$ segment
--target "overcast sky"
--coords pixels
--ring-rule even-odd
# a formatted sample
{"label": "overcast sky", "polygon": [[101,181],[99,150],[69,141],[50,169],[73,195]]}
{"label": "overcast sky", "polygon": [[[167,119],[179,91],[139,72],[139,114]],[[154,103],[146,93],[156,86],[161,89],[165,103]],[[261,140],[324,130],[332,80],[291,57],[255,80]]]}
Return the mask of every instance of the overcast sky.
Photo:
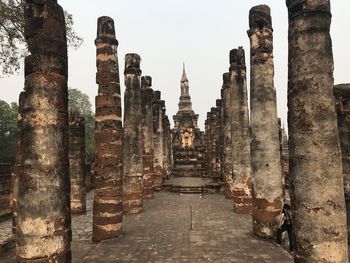
{"label": "overcast sky", "polygon": [[[153,88],[162,91],[162,98],[166,100],[167,113],[172,121],[172,116],[177,112],[180,93],[180,81],[182,70],[182,63],[186,62],[186,69],[190,84],[190,91],[194,111],[200,115],[199,124],[203,129],[206,114],[215,103],[216,99],[220,97],[220,91],[222,84],[222,74],[229,69],[229,51],[242,45],[246,51],[246,58],[249,73],[249,40],[247,34],[249,9],[258,4],[266,4],[271,7],[274,35],[275,81],[277,96],[278,113],[286,125],[287,117],[287,90],[288,22],[287,9],[283,0],[240,0],[195,1],[185,0],[136,0],[132,1],[122,0],[57,0],[61,5],[74,16],[76,32],[85,40],[83,46],[76,51],[70,49],[69,56],[69,86],[88,94],[93,105],[97,90],[95,79],[96,68],[94,40],[96,36],[97,17],[102,16],[109,16],[114,19],[119,43],[118,51],[122,92],[125,88],[123,81],[124,57],[126,53],[139,53],[142,59],[141,66],[143,74],[153,76]],[[336,84],[350,82],[350,49],[348,35],[350,20],[350,0],[332,0],[333,21],[331,30],[335,63],[334,75]],[[0,78],[1,93],[0,98],[8,102],[18,101],[18,96],[23,87],[23,74],[17,76]]]}

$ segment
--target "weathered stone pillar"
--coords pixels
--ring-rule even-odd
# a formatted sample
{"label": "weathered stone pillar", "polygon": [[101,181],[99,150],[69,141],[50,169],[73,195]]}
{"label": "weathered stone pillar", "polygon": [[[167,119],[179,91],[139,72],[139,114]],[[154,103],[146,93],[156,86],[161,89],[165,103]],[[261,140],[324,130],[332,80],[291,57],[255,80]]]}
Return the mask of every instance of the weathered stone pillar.
{"label": "weathered stone pillar", "polygon": [[350,84],[340,84],[334,86],[333,91],[336,99],[336,103],[338,126],[339,135],[342,157],[342,166],[344,185],[345,200],[346,204],[347,221],[348,243],[350,239]]}
{"label": "weathered stone pillar", "polygon": [[153,94],[153,131],[154,153],[154,170],[155,174],[154,181],[154,190],[158,191],[162,189],[163,185],[164,169],[164,163],[163,144],[164,140],[163,139],[163,110],[162,101],[160,100],[161,96],[161,91],[154,91]]}
{"label": "weathered stone pillar", "polygon": [[211,178],[215,178],[216,176],[216,141],[217,143],[216,136],[216,125],[217,115],[217,111],[215,107],[213,107],[211,108],[210,117],[210,160],[211,174]]}
{"label": "weathered stone pillar", "polygon": [[16,235],[17,249],[17,262],[71,262],[71,251],[70,247],[71,237],[70,194],[68,148],[68,104],[67,73],[68,67],[65,22],[63,10],[54,0],[35,1],[27,0],[25,4],[25,36],[30,55],[25,58],[25,90],[21,93],[19,103],[19,118],[20,142],[19,149],[20,162],[18,189],[18,222]]}
{"label": "weathered stone pillar", "polygon": [[251,152],[253,191],[253,233],[258,236],[271,238],[275,236],[275,232],[277,228],[277,218],[281,211],[282,205],[282,198],[283,192],[282,188],[278,125],[276,101],[276,93],[274,85],[273,42],[270,8],[265,5],[254,6],[250,11],[249,18],[250,31],[248,30],[251,46],[251,90],[250,94],[251,114]]}
{"label": "weathered stone pillar", "polygon": [[171,128],[169,119],[167,115],[165,115],[165,127],[164,131],[165,137],[164,141],[165,143],[165,151],[166,169],[166,178],[169,179],[171,175],[172,169],[172,163],[171,158],[172,152],[171,141],[172,143],[171,136]]}
{"label": "weathered stone pillar", "polygon": [[95,138],[94,186],[95,188],[94,198],[93,217],[93,234],[92,239],[96,242],[117,237],[120,233],[122,228],[123,202],[122,161],[122,140],[123,132],[121,114],[121,106],[120,87],[119,72],[117,52],[118,42],[115,37],[114,21],[108,17],[100,17],[98,20],[97,39],[94,41],[97,49],[97,70],[96,81],[99,86],[96,98],[96,115]]}
{"label": "weathered stone pillar", "polygon": [[[22,157],[21,146],[22,130],[22,126],[21,126],[19,121],[18,120],[18,125],[16,133],[16,152],[15,161],[11,175],[11,183],[10,187],[11,187],[10,203],[10,207],[12,214],[12,233],[14,237],[16,235],[17,223],[18,207],[17,209],[18,199],[18,194],[19,180],[21,168],[21,163]],[[19,107],[18,116],[20,121],[21,115],[22,117],[21,107]],[[21,97],[19,100],[21,101]]]}
{"label": "weathered stone pillar", "polygon": [[141,102],[142,122],[143,144],[143,198],[148,199],[154,198],[154,157],[153,134],[153,90],[151,89],[152,83],[152,78],[149,76],[143,76],[141,79]]}
{"label": "weathered stone pillar", "polygon": [[166,110],[165,101],[161,101],[163,102],[162,113],[163,111],[162,117],[163,115],[163,123],[162,121],[163,127],[163,159],[164,175],[163,179],[169,179],[169,167],[167,155],[168,155],[168,126],[169,120],[167,115],[166,114]]}
{"label": "weathered stone pillar", "polygon": [[245,54],[243,47],[238,47],[240,48],[231,50],[230,55],[230,65],[231,105],[231,127],[232,149],[233,183],[232,191],[233,203],[233,208],[236,213],[251,213],[252,209],[251,180],[251,166],[250,143],[249,118],[246,73]]}
{"label": "weathered stone pillar", "polygon": [[207,176],[211,178],[212,174],[212,169],[210,160],[211,152],[211,142],[210,138],[211,132],[211,113],[209,112],[207,112],[207,118],[205,121],[205,145],[206,149],[205,154],[206,152],[207,168]]}
{"label": "weathered stone pillar", "polygon": [[292,205],[294,220],[293,224],[296,244],[295,262],[348,262],[347,232],[341,156],[335,107],[335,100],[333,94],[333,63],[332,44],[329,31],[331,22],[330,0],[308,0],[304,1],[296,0],[288,0],[287,5],[289,13],[289,43],[288,104],[289,108],[288,117],[290,160],[290,175],[292,187]]}
{"label": "weathered stone pillar", "polygon": [[231,120],[232,115],[231,110],[231,98],[230,100],[231,94],[232,86],[230,82],[230,73],[223,73],[223,84],[221,93],[223,106],[223,130],[222,128],[223,134],[223,169],[225,185],[225,196],[228,200],[232,198],[232,190],[233,185],[232,172],[232,155]]}
{"label": "weathered stone pillar", "polygon": [[86,199],[85,176],[85,123],[84,118],[79,115],[79,113],[72,113],[72,111],[69,115],[69,167],[71,187],[70,197],[71,207],[71,214],[82,214],[86,213]]}
{"label": "weathered stone pillar", "polygon": [[141,86],[140,77],[141,73],[140,66],[141,57],[137,54],[126,54],[125,59],[125,83],[126,89],[124,95],[124,127],[123,150],[124,194],[124,213],[140,213],[143,205],[143,152],[141,100]]}
{"label": "weathered stone pillar", "polygon": [[216,181],[221,181],[223,177],[223,147],[224,147],[223,143],[224,137],[222,136],[223,134],[223,109],[222,100],[217,98],[216,102],[216,106],[218,114],[217,115],[217,126],[216,124],[217,130],[217,135],[216,133],[217,139],[217,147],[216,145],[217,151],[217,159],[216,164],[217,176]]}

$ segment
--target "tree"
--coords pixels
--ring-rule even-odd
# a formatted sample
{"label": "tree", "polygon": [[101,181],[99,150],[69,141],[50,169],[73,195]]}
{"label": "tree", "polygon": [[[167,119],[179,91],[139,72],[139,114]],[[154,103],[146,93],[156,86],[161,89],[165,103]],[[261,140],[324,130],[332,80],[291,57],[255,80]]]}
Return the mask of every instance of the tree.
{"label": "tree", "polygon": [[8,104],[7,102],[0,100],[0,158],[0,162],[7,163],[14,162],[15,158],[16,135],[17,125],[17,121],[18,105],[15,103]]}
{"label": "tree", "polygon": [[[25,3],[21,0],[0,0],[0,69],[4,75],[9,75],[14,73],[20,69],[20,64],[27,52],[24,35],[24,11]],[[80,47],[83,41],[76,33],[73,28],[74,23],[72,15],[65,11],[66,26],[67,32],[67,40],[70,47],[76,48]]]}
{"label": "tree", "polygon": [[91,160],[94,154],[95,145],[94,141],[95,121],[95,117],[92,111],[92,106],[87,95],[83,93],[77,89],[69,88],[68,93],[69,98],[68,99],[68,104],[69,112],[77,112],[85,118],[85,138],[86,156],[87,160]]}

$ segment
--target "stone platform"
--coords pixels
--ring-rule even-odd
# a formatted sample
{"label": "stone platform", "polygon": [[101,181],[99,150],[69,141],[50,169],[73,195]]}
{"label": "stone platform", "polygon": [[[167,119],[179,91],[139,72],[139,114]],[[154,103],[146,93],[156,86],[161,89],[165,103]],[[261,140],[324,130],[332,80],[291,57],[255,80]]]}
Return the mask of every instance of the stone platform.
{"label": "stone platform", "polygon": [[165,190],[178,193],[203,193],[201,194],[210,193],[218,193],[220,190],[221,185],[212,181],[212,180],[208,178],[190,177],[174,177],[170,179],[165,181],[164,186],[164,190]]}
{"label": "stone platform", "polygon": [[[223,196],[218,194],[206,195],[191,194],[183,195],[167,192],[160,192],[155,194],[155,199],[144,201],[144,211],[138,215],[125,216],[124,220],[123,235],[116,239],[95,244],[91,242],[92,194],[90,193],[88,197],[87,215],[73,217],[73,241],[72,245],[73,257],[73,262],[86,263],[131,262],[140,263],[155,262],[164,263],[169,262],[173,263],[188,262],[214,262],[285,263],[292,262],[292,256],[281,247],[276,246],[272,243],[256,239],[251,233],[252,226],[251,217],[247,215],[239,215],[232,212],[232,205],[230,200],[225,200]],[[15,249],[0,253],[1,263],[15,263]],[[4,227],[2,222],[0,229]],[[6,222],[8,228],[10,224]]]}

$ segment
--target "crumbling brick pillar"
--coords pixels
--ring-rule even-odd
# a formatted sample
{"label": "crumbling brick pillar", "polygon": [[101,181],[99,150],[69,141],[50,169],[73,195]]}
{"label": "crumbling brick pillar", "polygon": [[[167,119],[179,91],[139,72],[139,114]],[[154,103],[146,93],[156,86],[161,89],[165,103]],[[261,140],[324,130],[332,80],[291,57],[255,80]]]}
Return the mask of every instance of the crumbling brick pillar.
{"label": "crumbling brick pillar", "polygon": [[69,167],[71,187],[70,197],[71,207],[71,214],[82,214],[86,213],[86,199],[85,176],[85,122],[83,117],[81,117],[79,113],[71,112],[69,115]]}
{"label": "crumbling brick pillar", "polygon": [[152,78],[149,76],[143,76],[141,79],[141,101],[142,123],[143,145],[143,198],[148,199],[154,198],[154,157],[153,134],[153,90],[151,89],[152,83]]}
{"label": "crumbling brick pillar", "polygon": [[25,5],[25,36],[30,55],[25,58],[25,90],[20,94],[19,105],[19,115],[20,144],[18,148],[20,158],[19,163],[20,167],[17,171],[18,180],[17,227],[16,236],[17,262],[71,262],[71,250],[70,246],[71,238],[70,194],[68,148],[68,104],[67,73],[68,67],[65,22],[63,9],[53,0],[36,1],[26,0]]}
{"label": "crumbling brick pillar", "polygon": [[171,137],[171,128],[169,119],[167,115],[165,115],[165,119],[164,124],[165,124],[164,129],[164,138],[165,152],[166,170],[166,178],[169,179],[171,175],[172,167],[171,154],[172,156]]}
{"label": "crumbling brick pillar", "polygon": [[348,243],[350,239],[350,84],[340,84],[334,86],[333,90],[336,100],[336,105],[338,125],[339,135],[342,157],[342,166],[344,185],[345,200],[346,204],[347,221]]}
{"label": "crumbling brick pillar", "polygon": [[212,172],[211,169],[210,157],[211,151],[211,142],[210,138],[211,128],[210,118],[211,120],[210,112],[207,112],[207,117],[205,121],[205,149],[207,165],[207,176],[210,177],[211,177]]}
{"label": "crumbling brick pillar", "polygon": [[167,155],[168,153],[168,130],[167,132],[168,124],[169,120],[167,115],[166,114],[166,110],[165,101],[162,101],[163,105],[162,110],[163,114],[162,112],[163,123],[162,121],[163,127],[163,137],[162,135],[163,141],[163,158],[164,176],[163,178],[164,180],[169,178],[169,168]]}
{"label": "crumbling brick pillar", "polygon": [[290,155],[290,174],[292,189],[292,205],[294,220],[293,224],[296,244],[295,262],[348,262],[347,245],[346,213],[344,193],[341,154],[335,107],[335,100],[333,94],[333,63],[332,44],[329,31],[331,22],[330,1],[326,0],[288,0],[287,5],[289,13],[289,43],[288,104],[289,108],[288,119]]}
{"label": "crumbling brick pillar", "polygon": [[93,232],[92,239],[96,242],[117,237],[120,233],[122,228],[123,202],[122,161],[122,140],[123,132],[121,114],[121,106],[120,87],[119,72],[117,52],[118,42],[115,37],[114,20],[108,17],[100,17],[98,20],[97,39],[94,41],[97,49],[97,70],[96,81],[99,86],[96,98],[96,115],[95,138],[95,159],[93,168],[94,172],[94,186],[95,188],[93,210]]}
{"label": "crumbling brick pillar", "polygon": [[212,107],[210,113],[210,157],[210,161],[209,159],[211,170],[211,178],[215,178],[216,176],[217,171],[216,168],[216,142],[217,144],[216,135],[216,125],[217,115],[217,111],[215,107]]}
{"label": "crumbling brick pillar", "polygon": [[232,199],[232,189],[233,185],[232,170],[232,148],[231,119],[232,115],[231,110],[231,98],[230,100],[231,95],[232,85],[230,82],[230,73],[228,72],[223,74],[223,84],[221,92],[223,107],[223,130],[222,128],[223,134],[223,170],[225,186],[225,197],[228,199]]}
{"label": "crumbling brick pillar", "polygon": [[230,75],[231,95],[231,113],[232,111],[231,124],[232,150],[233,182],[233,188],[232,192],[233,200],[233,208],[236,213],[243,213],[247,214],[251,213],[252,209],[251,180],[251,166],[250,143],[249,118],[248,102],[247,87],[246,74],[245,53],[243,47],[238,47],[240,48],[231,50],[230,55]]}
{"label": "crumbling brick pillar", "polygon": [[164,169],[164,163],[163,142],[164,142],[163,135],[164,137],[163,128],[163,104],[161,100],[160,101],[161,95],[161,91],[154,91],[153,94],[153,131],[154,153],[154,171],[155,175],[154,180],[154,190],[158,191],[162,189],[163,185]]}
{"label": "crumbling brick pillar", "polygon": [[216,171],[217,169],[216,181],[221,181],[223,177],[223,145],[223,135],[222,137],[223,129],[223,109],[222,100],[217,98],[216,103],[217,112],[216,135],[217,144],[216,147]]}
{"label": "crumbling brick pillar", "polygon": [[140,213],[143,205],[143,146],[141,100],[141,83],[140,78],[141,74],[140,65],[141,57],[137,54],[132,53],[125,56],[125,67],[124,76],[126,89],[124,95],[124,127],[123,150],[124,196],[124,213]]}
{"label": "crumbling brick pillar", "polygon": [[273,42],[270,8],[265,5],[261,5],[251,8],[249,15],[249,22],[250,30],[248,30],[251,46],[251,83],[250,101],[251,107],[251,151],[253,194],[253,230],[254,234],[260,237],[273,238],[278,226],[277,218],[281,212],[283,191],[282,186],[280,156],[278,123],[276,101],[276,93],[274,85]]}

